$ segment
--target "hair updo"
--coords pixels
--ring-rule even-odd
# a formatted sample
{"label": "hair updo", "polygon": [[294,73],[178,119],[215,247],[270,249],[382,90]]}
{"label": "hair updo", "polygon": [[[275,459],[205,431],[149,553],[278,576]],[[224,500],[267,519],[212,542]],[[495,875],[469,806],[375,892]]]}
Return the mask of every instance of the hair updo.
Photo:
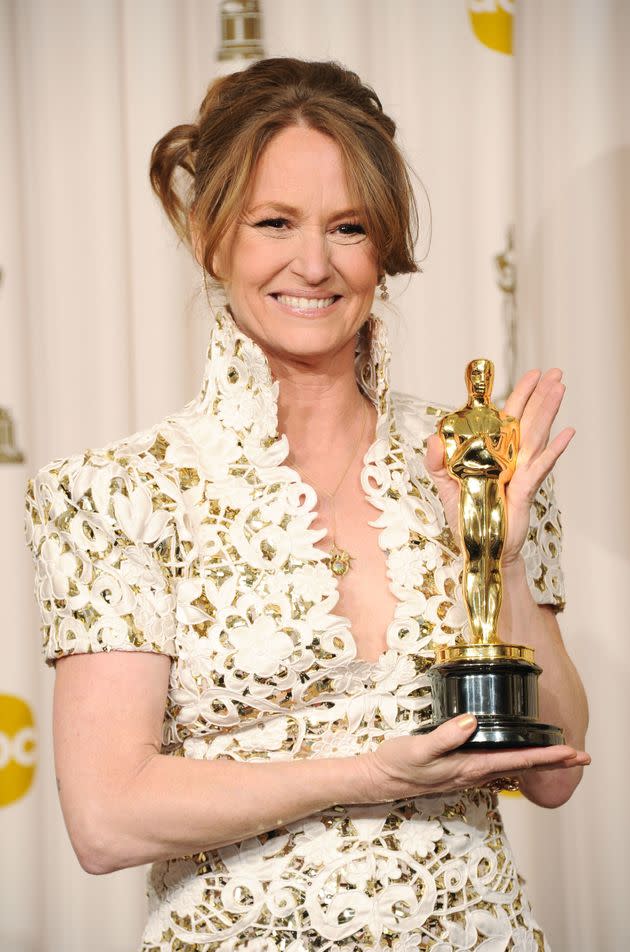
{"label": "hair updo", "polygon": [[280,130],[295,125],[305,125],[330,136],[341,149],[351,199],[362,215],[367,234],[375,248],[380,271],[392,275],[419,271],[413,255],[418,229],[418,214],[407,165],[394,139],[396,124],[383,110],[378,95],[353,72],[333,61],[320,62],[281,57],[259,60],[243,70],[214,80],[209,86],[198,113],[197,123],[177,125],[162,137],[153,148],[150,163],[150,182],[178,235],[192,251],[191,214],[194,218],[197,250],[206,272],[216,279],[211,265],[218,245],[243,208],[258,160],[267,144]]}

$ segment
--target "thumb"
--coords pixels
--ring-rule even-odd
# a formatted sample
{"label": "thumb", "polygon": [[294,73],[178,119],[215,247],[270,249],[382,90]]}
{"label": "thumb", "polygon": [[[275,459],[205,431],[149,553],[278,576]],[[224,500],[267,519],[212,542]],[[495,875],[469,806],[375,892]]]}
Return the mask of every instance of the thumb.
{"label": "thumb", "polygon": [[446,721],[426,736],[427,746],[426,751],[429,758],[433,760],[456,749],[473,735],[477,727],[477,718],[472,714],[464,714]]}
{"label": "thumb", "polygon": [[432,477],[446,475],[446,469],[444,465],[444,447],[442,441],[438,435],[434,433],[427,439],[427,451],[425,457],[425,467]]}

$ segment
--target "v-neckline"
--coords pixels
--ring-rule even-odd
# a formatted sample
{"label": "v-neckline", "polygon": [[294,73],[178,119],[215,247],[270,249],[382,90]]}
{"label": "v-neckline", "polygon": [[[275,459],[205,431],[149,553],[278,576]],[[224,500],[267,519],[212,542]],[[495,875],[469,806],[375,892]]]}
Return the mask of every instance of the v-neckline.
{"label": "v-neckline", "polygon": [[[374,661],[359,657],[359,647],[350,619],[325,606],[323,612],[326,618],[342,622],[353,657],[345,659],[369,671],[368,683],[390,650],[399,657],[405,652],[390,644],[388,633],[399,618],[404,618],[404,606],[412,602],[416,586],[396,586],[405,593],[401,596],[393,587],[392,557],[410,546],[409,537],[392,545],[380,543],[382,533],[397,537],[397,527],[388,525],[386,517],[392,511],[388,503],[398,507],[405,506],[409,493],[409,471],[404,444],[398,431],[389,382],[389,352],[383,320],[372,315],[359,334],[355,356],[355,376],[360,389],[377,410],[374,438],[362,459],[361,483],[366,499],[381,515],[385,528],[379,533],[378,544],[385,553],[385,571],[389,587],[396,600],[394,611],[384,633],[384,646]],[[267,465],[281,466],[284,471],[282,482],[304,485],[311,502],[303,512],[313,513],[319,499],[317,492],[287,460],[290,453],[287,435],[279,431],[277,406],[279,382],[273,380],[268,360],[261,347],[240,331],[230,312],[217,316],[216,331],[212,335],[200,398],[200,407],[214,417],[229,391],[249,388],[261,402],[248,404],[244,419],[233,431],[245,447],[257,445],[269,454]],[[333,590],[339,594],[339,580],[326,564]],[[379,470],[379,462],[387,468],[389,479],[386,485]],[[416,536],[424,535],[421,524],[412,530]],[[230,426],[234,408],[230,406],[227,411]],[[414,521],[407,512],[403,521]],[[419,566],[419,581],[423,578],[422,566]],[[410,620],[418,617],[409,611]],[[321,550],[320,564],[326,553]],[[379,496],[386,501],[379,506]]]}
{"label": "v-neckline", "polygon": [[[355,636],[351,620],[345,616],[336,614],[334,608],[327,612],[328,617],[334,617],[346,622],[346,629],[355,654],[350,662],[365,666],[371,673],[378,668],[385,655],[392,649],[388,642],[388,632],[391,625],[395,622],[399,606],[405,604],[405,600],[401,599],[392,588],[390,580],[390,559],[392,553],[402,547],[396,547],[388,548],[382,545],[379,538],[378,543],[379,547],[385,554],[385,575],[389,590],[394,596],[396,603],[392,617],[385,630],[385,646],[374,661],[360,657],[358,653],[358,643]],[[379,408],[375,407],[377,413],[374,438],[362,458],[362,464],[360,476],[360,486],[370,485],[369,480],[363,480],[364,476],[369,467],[369,459],[379,442],[378,429],[382,420],[386,420],[388,425],[389,446],[391,450],[391,433],[393,421],[390,416],[385,416],[379,412]],[[299,482],[311,491],[312,504],[308,510],[310,514],[318,512],[316,508],[319,498],[316,488],[310,483],[305,480],[299,470],[288,464],[284,464],[285,469]],[[339,596],[339,585],[340,579],[336,577],[330,566],[323,559],[320,563],[324,565],[334,586],[335,591]],[[365,492],[365,498],[378,512],[378,506],[374,503],[372,493]],[[289,449],[286,456],[290,455],[290,446],[285,433],[286,445]],[[323,555],[325,550],[320,550]],[[338,597],[335,607],[339,601]]]}

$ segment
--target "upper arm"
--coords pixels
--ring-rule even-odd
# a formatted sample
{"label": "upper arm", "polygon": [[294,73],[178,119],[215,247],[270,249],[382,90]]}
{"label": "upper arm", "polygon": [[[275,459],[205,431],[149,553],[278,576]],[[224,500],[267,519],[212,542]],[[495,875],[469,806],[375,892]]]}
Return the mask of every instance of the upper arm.
{"label": "upper arm", "polygon": [[90,654],[78,654],[61,658],[56,663],[53,715],[54,756],[59,793],[64,818],[73,846],[82,866],[92,872],[91,857],[107,851],[107,822],[108,808],[134,778],[149,758],[160,753],[171,658],[163,654],[115,651]]}
{"label": "upper arm", "polygon": [[174,529],[172,514],[144,474],[128,469],[102,453],[51,462],[28,484],[26,502],[26,538],[35,563],[35,592],[42,619],[42,646],[46,662],[56,669],[53,720],[55,757],[61,803],[68,830],[80,862],[107,832],[107,807],[147,760],[160,751],[171,658],[177,654],[175,599],[168,557]]}

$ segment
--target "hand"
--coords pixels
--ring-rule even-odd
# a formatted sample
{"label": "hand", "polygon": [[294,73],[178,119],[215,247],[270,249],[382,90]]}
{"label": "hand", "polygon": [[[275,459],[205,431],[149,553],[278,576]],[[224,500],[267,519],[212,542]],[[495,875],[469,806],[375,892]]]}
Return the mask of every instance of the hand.
{"label": "hand", "polygon": [[[537,370],[530,370],[520,379],[504,406],[505,413],[520,420],[520,444],[515,472],[506,489],[507,532],[502,555],[502,564],[507,565],[516,561],[527,536],[529,525],[531,504],[539,488],[575,434],[575,428],[566,427],[549,443],[551,427],[560,407],[566,388],[561,381],[562,371],[556,367],[543,374]],[[435,433],[428,439],[425,466],[438,491],[449,527],[461,550],[458,520],[459,485],[456,479],[449,475],[445,465],[444,447],[439,436]]]}
{"label": "hand", "polygon": [[461,715],[442,724],[429,734],[398,737],[383,741],[376,750],[356,756],[357,775],[357,803],[381,803],[395,800],[480,786],[491,780],[528,771],[584,766],[590,763],[589,755],[565,745],[537,748],[510,749],[506,750],[456,751],[472,734],[478,725],[473,715]]}

